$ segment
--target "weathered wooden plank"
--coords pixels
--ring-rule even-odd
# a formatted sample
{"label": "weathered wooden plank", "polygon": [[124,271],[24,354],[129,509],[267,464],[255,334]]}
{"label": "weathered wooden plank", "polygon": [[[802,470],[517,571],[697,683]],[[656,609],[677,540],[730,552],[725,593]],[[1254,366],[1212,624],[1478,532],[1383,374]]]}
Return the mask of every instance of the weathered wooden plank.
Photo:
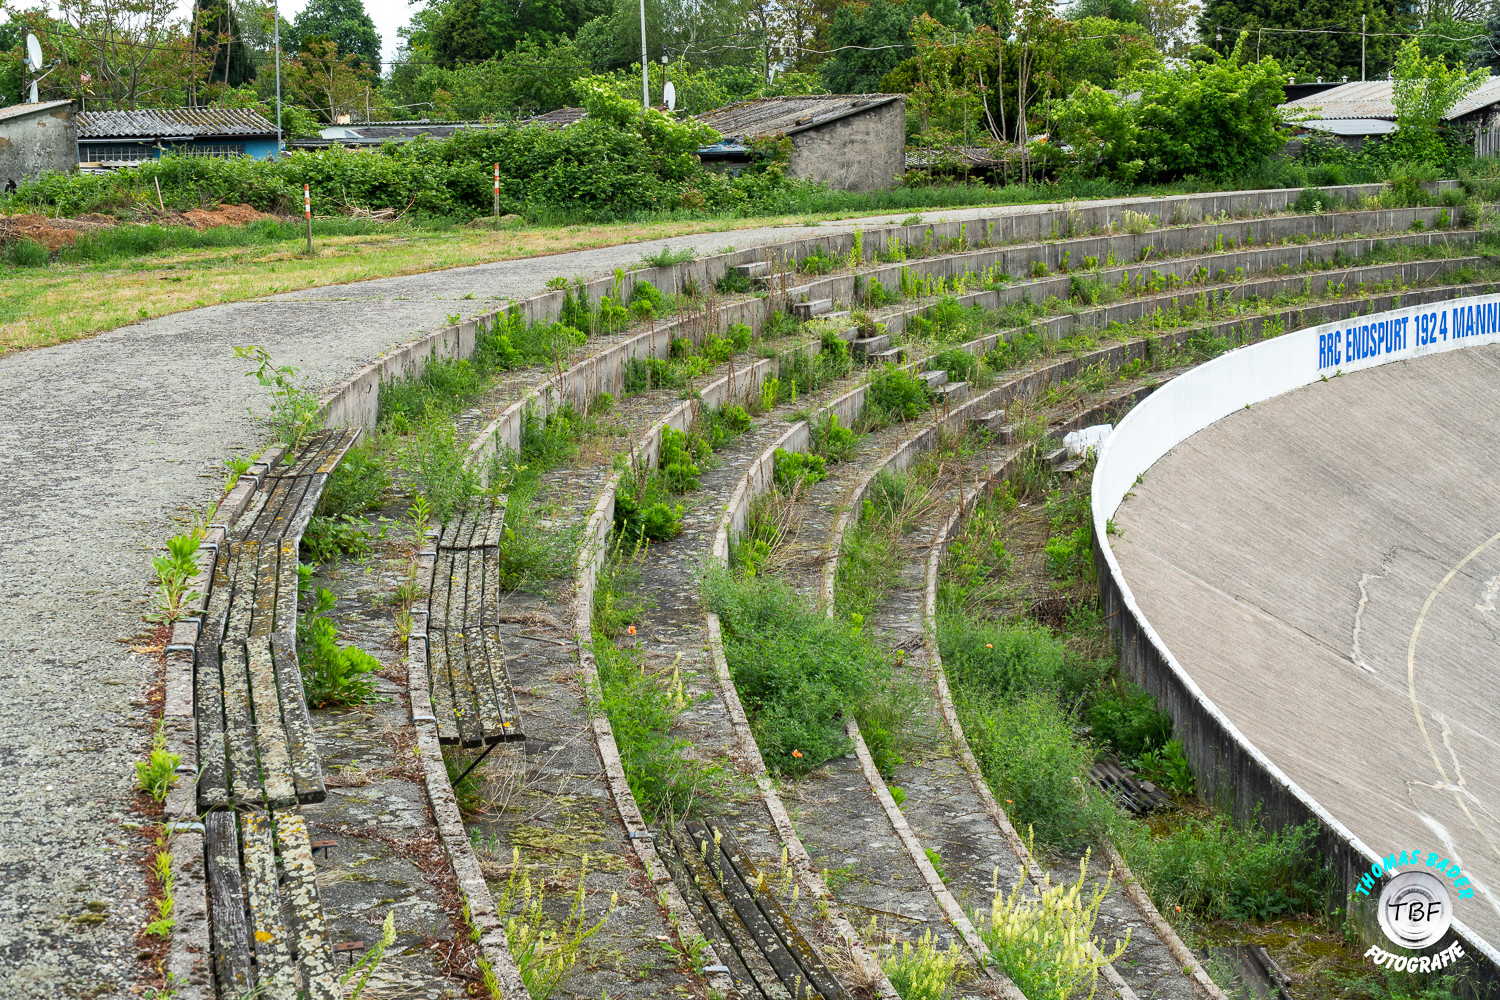
{"label": "weathered wooden plank", "polygon": [[691,839],[684,836],[680,842],[675,835],[669,833],[656,839],[658,851],[677,885],[702,934],[711,943],[742,995],[748,999],[789,1000],[790,995],[780,983],[769,963],[758,952],[753,938],[734,912],[709,870],[693,848]]}
{"label": "weathered wooden plank", "polygon": [[199,809],[205,811],[229,808],[232,804],[228,786],[221,674],[219,661],[221,648],[217,642],[209,642],[196,648],[194,673],[195,699],[194,710],[197,722],[199,775],[197,789]]}
{"label": "weathered wooden plank", "polygon": [[729,861],[710,830],[701,822],[692,821],[686,825],[699,856],[710,870],[733,909],[750,933],[757,949],[775,971],[777,977],[795,1000],[808,1000],[816,994],[804,971],[756,904],[753,882],[748,885],[742,880],[738,871]]}
{"label": "weathered wooden plank", "polygon": [[448,627],[449,617],[449,603],[453,572],[454,550],[439,548],[435,557],[433,579],[429,594],[429,630],[441,630]]}
{"label": "weathered wooden plank", "polygon": [[242,640],[222,646],[221,665],[223,680],[226,755],[229,792],[236,806],[257,805],[262,801],[261,779],[256,755],[246,650]]}
{"label": "weathered wooden plank", "polygon": [[459,736],[452,698],[452,686],[449,677],[447,646],[447,632],[429,629],[428,637],[429,691],[441,743],[458,743]]}
{"label": "weathered wooden plank", "polygon": [[305,818],[294,810],[277,810],[275,816],[277,845],[285,878],[281,887],[285,914],[297,942],[296,955],[307,1000],[341,1000],[341,993],[325,926],[324,914],[319,895]]}
{"label": "weathered wooden plank", "polygon": [[266,803],[274,809],[296,804],[297,796],[293,782],[286,729],[283,723],[278,682],[274,668],[270,637],[253,636],[247,643],[248,674],[255,721],[255,738],[259,759],[261,779]]}
{"label": "weathered wooden plank", "polygon": [[278,576],[280,560],[279,543],[272,541],[262,541],[256,553],[255,578],[255,597],[252,607],[249,630],[249,636],[268,637],[274,630]]}
{"label": "weathered wooden plank", "polygon": [[224,642],[241,641],[250,634],[256,587],[256,573],[259,551],[259,542],[254,539],[234,543],[233,550],[234,565],[232,572],[231,592],[225,620]]}
{"label": "weathered wooden plank", "polygon": [[479,619],[485,637],[487,656],[487,680],[493,692],[495,708],[500,718],[500,730],[507,739],[524,739],[521,716],[508,672],[504,648],[499,639],[500,608],[504,593],[499,577],[498,552],[495,548],[480,549],[483,582]]}
{"label": "weathered wooden plank", "polygon": [[310,484],[310,477],[301,476],[289,479],[277,480],[277,491],[284,491],[283,503],[277,510],[274,518],[267,523],[264,535],[265,540],[278,542],[282,539],[288,537],[288,529],[299,512],[307,494]]}
{"label": "weathered wooden plank", "polygon": [[288,931],[284,917],[274,849],[273,819],[266,813],[252,810],[240,813],[245,882],[249,897],[251,937],[256,958],[257,996],[273,1000],[297,1000],[296,968],[292,961]]}
{"label": "weathered wooden plank", "polygon": [[329,440],[328,445],[323,452],[320,461],[311,471],[321,474],[331,474],[358,440],[361,434],[361,427],[352,427],[337,431]]}
{"label": "weathered wooden plank", "polygon": [[240,523],[245,524],[245,529],[242,538],[246,541],[259,541],[271,533],[286,504],[295,480],[290,478],[275,478],[266,480],[261,491],[266,497],[253,520],[247,522],[242,518]]}
{"label": "weathered wooden plank", "polygon": [[218,986],[217,995],[223,997],[242,997],[248,995],[253,987],[249,935],[243,896],[236,817],[233,812],[219,811],[204,816],[206,861],[205,873],[210,906],[211,952]]}
{"label": "weathered wooden plank", "polygon": [[273,663],[279,688],[293,783],[295,788],[297,801],[303,803],[322,802],[327,796],[321,765],[321,758],[316,745],[296,654],[295,633],[287,631],[274,634],[271,640]]}
{"label": "weathered wooden plank", "polygon": [[458,631],[451,629],[446,633],[449,675],[452,686],[452,699],[460,741],[464,747],[476,747],[484,744],[479,714],[476,707],[472,682],[469,672],[469,658],[477,644],[473,641],[478,632],[465,629]]}
{"label": "weathered wooden plank", "polygon": [[481,515],[482,526],[480,532],[476,534],[473,544],[477,546],[494,548],[499,545],[503,533],[505,508],[503,502],[492,508],[484,509]]}
{"label": "weathered wooden plank", "polygon": [[314,432],[301,444],[295,452],[280,464],[274,474],[279,477],[290,478],[306,475],[315,470],[322,464],[325,455],[340,432],[329,429]]}
{"label": "weathered wooden plank", "polygon": [[475,624],[468,631],[469,671],[484,742],[493,743],[518,737],[515,722],[504,714],[499,688],[495,681],[493,664],[498,660],[503,663],[503,652],[498,635],[491,628]]}
{"label": "weathered wooden plank", "polygon": [[[844,986],[833,976],[820,955],[795,926],[773,893],[753,891],[752,895],[755,903],[804,972],[813,989],[829,1000],[852,1000]],[[760,878],[750,857],[740,846],[732,831],[727,825],[709,819],[707,826],[711,834],[716,835],[720,852],[734,868],[746,887],[754,887]]]}
{"label": "weathered wooden plank", "polygon": [[213,564],[208,600],[205,610],[204,620],[199,632],[198,641],[200,645],[210,642],[217,644],[223,641],[224,628],[233,594],[233,582],[232,573],[233,563],[230,543],[226,542],[220,546]]}
{"label": "weathered wooden plank", "polygon": [[278,563],[276,582],[276,594],[273,632],[295,632],[297,621],[299,547],[297,539],[284,539],[277,545]]}
{"label": "weathered wooden plank", "polygon": [[298,478],[301,489],[296,506],[292,508],[286,520],[281,526],[281,538],[300,540],[315,512],[323,490],[327,486],[328,474],[313,474]]}
{"label": "weathered wooden plank", "polygon": [[467,509],[461,507],[454,518],[447,525],[443,525],[440,530],[439,546],[444,548],[459,549],[466,547],[458,541],[462,537],[467,537],[467,533],[471,528],[468,523],[468,514]]}

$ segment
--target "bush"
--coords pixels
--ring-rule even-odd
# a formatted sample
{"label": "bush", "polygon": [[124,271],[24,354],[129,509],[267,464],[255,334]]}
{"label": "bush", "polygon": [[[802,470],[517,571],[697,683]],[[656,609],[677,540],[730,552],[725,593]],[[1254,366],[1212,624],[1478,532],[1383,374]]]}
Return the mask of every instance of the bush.
{"label": "bush", "polygon": [[918,697],[896,681],[883,651],[857,626],[831,619],[812,607],[782,581],[758,577],[737,581],[724,570],[713,570],[704,579],[706,606],[719,615],[725,636],[725,653],[768,768],[777,773],[804,774],[851,749],[843,728],[846,715],[854,715],[880,772],[888,777],[901,762],[898,750],[914,724]]}
{"label": "bush", "polygon": [[955,348],[940,352],[927,363],[930,370],[945,370],[951,382],[973,382],[979,370],[979,360],[974,354]]}
{"label": "bush", "polygon": [[309,706],[315,708],[333,707],[360,704],[375,699],[375,672],[381,667],[376,659],[358,648],[339,645],[337,628],[325,616],[335,605],[334,595],[326,589],[319,588],[312,606],[300,617],[297,627],[297,647],[305,694]]}
{"label": "bush", "polygon": [[317,507],[317,514],[328,517],[352,517],[360,515],[380,505],[390,485],[390,479],[383,460],[369,446],[361,446],[349,451],[329,478]]}
{"label": "bush", "polygon": [[929,395],[926,383],[916,375],[888,363],[872,377],[866,397],[867,420],[871,423],[900,420],[907,421],[915,419],[929,407]]}
{"label": "bush", "polygon": [[1170,717],[1160,711],[1154,698],[1145,690],[1126,680],[1118,679],[1100,689],[1085,713],[1085,720],[1090,727],[1094,738],[1125,761],[1132,761],[1162,746],[1170,739],[1172,725]]}
{"label": "bush", "polygon": [[811,423],[809,430],[812,451],[829,462],[841,462],[850,460],[854,456],[855,444],[855,434],[851,429],[841,425],[837,414],[829,412],[822,421]]}
{"label": "bush", "polygon": [[825,459],[819,455],[789,452],[777,447],[774,457],[774,480],[777,488],[789,493],[824,480],[827,476]]}
{"label": "bush", "polygon": [[1038,842],[1051,847],[1072,848],[1087,843],[1107,829],[1113,818],[1113,808],[1085,779],[1094,759],[1094,747],[1074,736],[1075,719],[1061,708],[1054,693],[1033,691],[1011,702],[1002,702],[966,681],[955,687],[955,706],[981,771],[1015,825],[1021,829],[1031,828]]}
{"label": "bush", "polygon": [[1207,818],[1186,816],[1164,836],[1155,836],[1142,825],[1130,824],[1128,835],[1119,838],[1129,865],[1145,884],[1158,908],[1166,912],[1179,905],[1185,913],[1208,920],[1265,920],[1318,909],[1329,880],[1315,845],[1315,828],[1312,824],[1266,833],[1255,820],[1246,828],[1237,828],[1227,817],[1217,815]]}
{"label": "bush", "polygon": [[1067,673],[1068,651],[1045,627],[1038,625],[1005,625],[961,614],[953,614],[942,617],[938,627],[939,650],[946,672],[955,683],[987,692],[995,698],[1004,700],[1019,697],[1031,692],[1057,691]]}
{"label": "bush", "polygon": [[[1281,112],[1285,76],[1275,59],[1250,60],[1244,32],[1229,56],[1197,57],[1133,71],[1116,93],[1085,83],[1054,109],[1059,141],[1076,148],[1076,170],[1083,175],[1106,175],[1122,182],[1171,180],[1193,175],[1227,177],[1247,170],[1279,149],[1283,142]],[[1123,95],[1140,90],[1140,99],[1128,102]]]}
{"label": "bush", "polygon": [[668,489],[676,493],[683,493],[698,489],[701,470],[696,461],[707,457],[710,448],[702,438],[665,426],[662,431],[658,464],[660,474]]}

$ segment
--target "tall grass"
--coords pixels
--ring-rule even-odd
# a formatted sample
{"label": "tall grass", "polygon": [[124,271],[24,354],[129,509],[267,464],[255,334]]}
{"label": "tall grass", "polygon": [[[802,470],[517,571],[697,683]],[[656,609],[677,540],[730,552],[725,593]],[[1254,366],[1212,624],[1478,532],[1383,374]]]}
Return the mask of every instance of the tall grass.
{"label": "tall grass", "polygon": [[859,625],[828,618],[779,579],[760,577],[736,580],[727,570],[717,569],[706,574],[702,588],[708,608],[719,615],[724,630],[726,656],[768,768],[782,774],[803,774],[852,749],[844,730],[844,719],[852,713],[881,773],[890,775],[901,762],[901,754],[916,732],[921,696],[915,687],[896,677],[886,654]]}

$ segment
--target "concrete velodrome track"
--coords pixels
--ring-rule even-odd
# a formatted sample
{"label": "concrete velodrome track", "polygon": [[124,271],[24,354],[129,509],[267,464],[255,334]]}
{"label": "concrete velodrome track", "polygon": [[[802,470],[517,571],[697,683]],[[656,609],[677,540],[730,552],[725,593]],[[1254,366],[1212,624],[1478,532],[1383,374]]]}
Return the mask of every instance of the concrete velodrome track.
{"label": "concrete velodrome track", "polygon": [[1500,346],[1489,345],[1388,364],[1319,382],[1233,413],[1180,443],[1147,471],[1113,517],[1120,532],[1109,539],[1139,609],[1189,677],[1256,748],[1377,855],[1419,849],[1456,859],[1478,888],[1473,898],[1456,900],[1456,916],[1490,944],[1500,943],[1500,571]]}

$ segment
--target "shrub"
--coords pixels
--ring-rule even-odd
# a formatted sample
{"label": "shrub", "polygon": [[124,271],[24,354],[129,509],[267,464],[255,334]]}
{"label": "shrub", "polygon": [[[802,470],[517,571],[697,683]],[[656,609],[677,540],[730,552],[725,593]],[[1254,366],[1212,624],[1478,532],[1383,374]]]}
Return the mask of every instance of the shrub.
{"label": "shrub", "polygon": [[974,354],[955,348],[940,352],[928,362],[929,369],[944,370],[951,382],[973,382],[979,370],[979,360]]}
{"label": "shrub", "polygon": [[704,594],[707,607],[719,615],[725,634],[725,652],[767,765],[777,773],[802,774],[851,749],[842,724],[848,713],[856,718],[878,768],[889,778],[901,761],[898,750],[911,733],[919,700],[910,687],[897,682],[882,650],[857,626],[831,619],[812,607],[782,581],[760,577],[736,580],[720,568],[704,577]]}
{"label": "shrub", "polygon": [[916,375],[888,363],[873,376],[866,397],[867,420],[872,423],[899,420],[906,421],[913,420],[929,407],[929,395],[926,383]]}
{"label": "shrub", "polygon": [[854,456],[856,438],[854,432],[849,428],[842,426],[836,413],[828,412],[822,420],[811,424],[809,430],[812,450],[828,462],[841,462],[850,460]]}
{"label": "shrub", "polygon": [[737,436],[749,431],[754,422],[743,406],[727,403],[706,413],[706,424],[707,442],[711,450],[717,451],[726,445]]}
{"label": "shrub", "polygon": [[465,451],[457,440],[455,424],[443,417],[435,416],[423,422],[414,433],[404,440],[402,466],[409,471],[416,493],[429,503],[432,517],[445,525],[462,506],[481,493],[478,472],[465,462]]}
{"label": "shrub", "polygon": [[1075,719],[1061,708],[1054,693],[1033,691],[1006,703],[975,687],[965,677],[955,688],[955,706],[984,777],[1018,828],[1031,828],[1038,840],[1047,846],[1070,848],[1088,842],[1109,827],[1114,808],[1084,779],[1095,758],[1092,745],[1075,737]]}
{"label": "shrub", "polygon": [[929,930],[914,946],[908,941],[903,941],[881,957],[882,967],[901,1000],[945,1000],[949,995],[957,971],[966,964],[962,950],[957,943],[951,943],[946,951],[938,949]]}
{"label": "shrub", "polygon": [[326,589],[320,587],[310,608],[300,617],[297,627],[297,647],[305,694],[310,707],[319,708],[361,704],[375,699],[375,680],[373,676],[380,666],[376,659],[358,648],[339,645],[337,627],[325,616],[335,605],[335,597]]}
{"label": "shrub", "polygon": [[698,489],[701,469],[696,463],[697,459],[707,458],[709,448],[703,439],[669,427],[664,427],[662,431],[658,464],[660,474],[668,489],[676,493],[684,493]]}
{"label": "shrub", "polygon": [[301,541],[301,549],[311,563],[327,562],[341,554],[358,556],[371,552],[370,540],[375,537],[368,529],[371,523],[363,517],[352,517],[347,515],[327,516],[316,515],[310,519]]}
{"label": "shrub", "polygon": [[785,492],[790,493],[826,479],[826,461],[821,455],[789,452],[777,447],[774,457],[774,480],[777,487]]}
{"label": "shrub", "polygon": [[362,446],[349,451],[329,478],[317,506],[317,514],[327,517],[353,517],[379,506],[390,486],[390,479],[383,459],[370,447]]}
{"label": "shrub", "polygon": [[1045,627],[1038,625],[1008,625],[960,614],[947,614],[940,619],[938,631],[939,651],[946,671],[955,683],[987,692],[997,699],[1010,699],[1031,692],[1056,690],[1066,673],[1068,654],[1066,648]]}
{"label": "shrub", "polygon": [[1266,920],[1317,909],[1327,886],[1327,874],[1315,845],[1315,828],[1311,823],[1268,834],[1256,820],[1243,829],[1221,814],[1205,818],[1184,815],[1165,836],[1155,836],[1143,825],[1131,824],[1120,842],[1131,868],[1144,883],[1158,907],[1166,913],[1180,905],[1185,913],[1208,920]]}
{"label": "shrub", "polygon": [[1170,717],[1160,711],[1154,698],[1143,689],[1125,679],[1117,679],[1098,690],[1084,716],[1095,738],[1125,761],[1132,761],[1165,744],[1170,737],[1172,726]]}
{"label": "shrub", "polygon": [[1170,794],[1179,798],[1189,798],[1195,793],[1195,781],[1181,741],[1171,740],[1162,746],[1144,753],[1135,761],[1135,768],[1142,777],[1153,782]]}

